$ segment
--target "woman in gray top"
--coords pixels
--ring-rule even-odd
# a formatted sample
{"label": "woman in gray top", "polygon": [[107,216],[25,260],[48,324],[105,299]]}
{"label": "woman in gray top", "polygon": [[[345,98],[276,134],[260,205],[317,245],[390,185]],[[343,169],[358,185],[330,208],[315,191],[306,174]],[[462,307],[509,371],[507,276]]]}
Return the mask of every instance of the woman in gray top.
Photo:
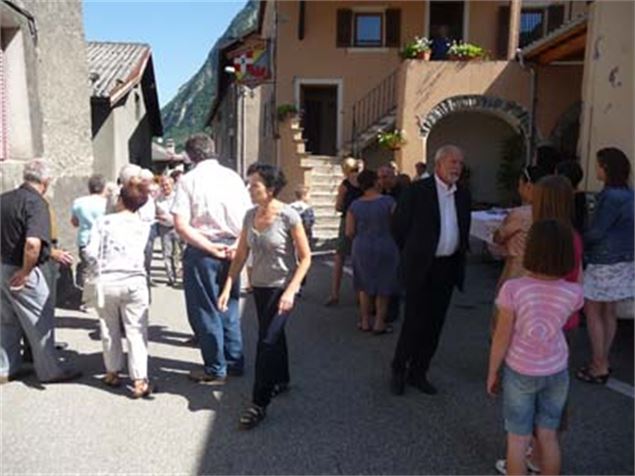
{"label": "woman in gray top", "polygon": [[288,388],[289,378],[287,349],[284,328],[287,319],[293,307],[295,296],[310,266],[311,258],[309,245],[300,216],[289,206],[275,198],[286,183],[283,173],[277,168],[271,165],[255,163],[248,170],[249,193],[256,207],[246,213],[235,256],[232,262],[224,287],[217,305],[222,312],[226,310],[232,286],[243,267],[251,251],[253,263],[251,281],[256,306],[259,328],[252,403],[240,417],[240,426],[244,429],[252,429],[266,416],[266,408],[272,397]]}

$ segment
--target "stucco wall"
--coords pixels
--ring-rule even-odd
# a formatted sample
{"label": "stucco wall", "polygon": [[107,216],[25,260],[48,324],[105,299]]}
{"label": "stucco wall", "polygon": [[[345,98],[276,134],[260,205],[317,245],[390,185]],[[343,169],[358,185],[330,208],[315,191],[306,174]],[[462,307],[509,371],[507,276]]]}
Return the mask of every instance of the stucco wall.
{"label": "stucco wall", "polygon": [[114,117],[111,113],[110,105],[108,101],[91,102],[91,108],[93,131],[93,136],[92,143],[95,162],[95,173],[101,173],[110,180],[114,180],[116,176],[117,159],[113,153],[112,149],[112,145],[115,141]]}
{"label": "stucco wall", "polygon": [[[306,2],[305,21],[305,35],[303,40],[298,40],[299,2],[295,1],[277,2],[268,2],[264,20],[263,37],[270,37],[274,35],[273,14],[274,8],[278,8],[277,43],[277,78],[275,100],[276,105],[296,102],[298,89],[295,84],[302,80],[340,80],[342,85],[342,103],[338,118],[341,123],[341,148],[351,139],[352,105],[402,65],[398,54],[400,48],[382,48],[369,50],[336,47],[336,17],[338,8],[401,8],[401,41],[402,45],[417,35],[423,35],[427,30],[427,1],[389,1],[385,2],[357,1],[340,2],[320,1]],[[502,1],[469,2],[466,11],[468,40],[479,44],[495,54],[498,37],[498,8],[509,3]],[[266,154],[274,148],[270,143],[265,145],[266,135],[261,135],[261,154]],[[270,97],[265,93],[262,101],[263,107]],[[412,160],[411,164],[420,160],[420,156]],[[525,91],[524,85],[519,88]]]}
{"label": "stucco wall", "polygon": [[[446,99],[462,95],[481,95],[494,98],[499,98],[520,105],[528,113],[530,109],[530,74],[516,62],[498,61],[444,62],[428,62],[412,60],[403,62],[400,70],[399,87],[400,88],[397,121],[398,127],[404,130],[408,141],[397,154],[397,159],[403,171],[414,174],[414,164],[426,157],[426,141],[421,139],[417,117],[425,118],[433,108]],[[538,69],[538,79],[536,117],[537,139],[547,137],[564,111],[580,99],[581,66],[564,66]],[[517,127],[517,122],[511,117],[504,114],[498,116],[509,121],[512,126]]]}
{"label": "stucco wall", "polygon": [[[36,18],[38,29],[38,44],[34,44],[26,25],[22,27],[29,85],[29,108],[35,133],[33,156],[40,155],[52,162],[56,179],[48,193],[57,212],[61,245],[71,250],[75,249],[75,231],[68,224],[70,206],[73,199],[86,193],[86,179],[92,171],[93,163],[91,143],[88,74],[82,18],[82,6],[80,0],[65,0],[53,2],[27,0],[16,2]],[[2,164],[2,191],[11,189],[21,181],[22,164],[33,157],[12,157]]]}
{"label": "stucco wall", "polygon": [[260,160],[261,141],[261,104],[262,86],[254,89],[245,88],[241,96],[237,101],[234,88],[230,87],[224,95],[212,124],[213,134],[216,144],[217,151],[223,164],[239,172],[241,165],[238,163],[243,152],[243,140],[245,159],[244,163],[245,171],[253,163]]}
{"label": "stucco wall", "polygon": [[633,106],[635,102],[634,79],[634,35],[633,22],[635,6],[634,2],[605,1],[592,3],[587,38],[583,92],[583,106],[581,134],[578,148],[585,171],[584,189],[598,191],[602,185],[595,176],[595,160],[597,151],[604,147],[611,146],[618,147],[624,151],[633,165],[635,157],[635,128]]}
{"label": "stucco wall", "polygon": [[[343,83],[343,105],[339,112],[340,121],[343,121],[342,140],[346,143],[350,138],[352,104],[366,94],[397,68],[401,61],[398,55],[399,48],[384,48],[372,51],[356,48],[336,48],[336,20],[338,8],[354,8],[360,6],[373,6],[373,2],[339,2],[317,1],[306,2],[305,26],[305,36],[303,40],[298,39],[299,2],[277,2],[279,18],[277,48],[277,104],[295,103],[295,81],[301,79],[341,79]],[[424,17],[424,2],[408,2],[386,1],[375,5],[379,8],[400,8],[402,21],[401,38],[403,42],[423,33]]]}
{"label": "stucco wall", "polygon": [[[115,180],[121,167],[128,163],[138,163],[145,167],[149,167],[151,160],[151,144],[152,134],[141,86],[137,85],[126,95],[111,108],[108,101],[92,101],[92,108],[93,121],[100,119],[104,121],[93,137],[93,149],[95,157],[95,171],[105,175],[108,180]],[[102,116],[106,116],[105,121]]]}

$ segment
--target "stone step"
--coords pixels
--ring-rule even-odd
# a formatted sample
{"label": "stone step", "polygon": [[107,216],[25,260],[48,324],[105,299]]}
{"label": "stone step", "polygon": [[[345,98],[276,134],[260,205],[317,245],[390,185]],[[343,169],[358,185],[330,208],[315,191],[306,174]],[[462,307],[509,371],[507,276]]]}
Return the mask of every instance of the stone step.
{"label": "stone step", "polygon": [[338,229],[339,227],[340,221],[339,217],[332,217],[328,218],[317,219],[316,217],[316,222],[313,228],[322,230],[327,229]]}
{"label": "stone step", "polygon": [[334,207],[334,203],[314,203],[312,200],[312,206],[314,210],[316,216],[339,216],[338,212],[335,211]]}
{"label": "stone step", "polygon": [[325,191],[334,191],[336,192],[341,182],[341,179],[328,176],[319,176],[311,175],[311,184],[313,189],[315,190],[319,189]]}

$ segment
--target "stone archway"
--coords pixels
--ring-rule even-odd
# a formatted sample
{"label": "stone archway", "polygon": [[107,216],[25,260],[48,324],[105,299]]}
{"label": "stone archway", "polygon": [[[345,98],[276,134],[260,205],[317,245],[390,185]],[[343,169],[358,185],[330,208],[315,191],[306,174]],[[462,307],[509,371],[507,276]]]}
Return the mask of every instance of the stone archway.
{"label": "stone archway", "polygon": [[531,136],[530,131],[531,127],[529,113],[524,107],[515,102],[506,100],[498,97],[479,95],[462,95],[450,97],[444,100],[431,109],[425,116],[418,116],[420,130],[421,136],[425,142],[435,124],[448,115],[457,112],[469,111],[480,112],[486,112],[500,117],[521,133],[526,140]]}
{"label": "stone archway", "polygon": [[[419,123],[425,159],[432,164],[434,150],[444,144],[453,143],[463,148],[466,152],[466,166],[470,175],[470,185],[475,201],[483,205],[506,202],[507,188],[515,188],[498,178],[503,171],[502,167],[509,169],[521,168],[527,157],[522,151],[522,144],[518,154],[509,155],[510,145],[519,141],[524,144],[527,152],[530,127],[530,115],[524,107],[514,102],[499,98],[479,95],[463,95],[448,98],[431,109],[428,114],[419,118]],[[513,160],[504,166],[504,160]]]}

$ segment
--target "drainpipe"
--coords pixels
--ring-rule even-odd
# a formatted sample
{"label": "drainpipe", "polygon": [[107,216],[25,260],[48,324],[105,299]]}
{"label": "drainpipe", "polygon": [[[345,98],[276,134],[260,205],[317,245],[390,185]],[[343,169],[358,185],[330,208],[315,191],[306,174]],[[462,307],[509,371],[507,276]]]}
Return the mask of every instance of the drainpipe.
{"label": "drainpipe", "polygon": [[535,115],[537,103],[537,73],[534,66],[525,63],[523,54],[521,49],[519,48],[516,52],[517,59],[521,68],[529,72],[530,76],[530,99],[529,122],[529,137],[527,137],[526,156],[525,160],[526,165],[530,165],[533,160],[535,145]]}

